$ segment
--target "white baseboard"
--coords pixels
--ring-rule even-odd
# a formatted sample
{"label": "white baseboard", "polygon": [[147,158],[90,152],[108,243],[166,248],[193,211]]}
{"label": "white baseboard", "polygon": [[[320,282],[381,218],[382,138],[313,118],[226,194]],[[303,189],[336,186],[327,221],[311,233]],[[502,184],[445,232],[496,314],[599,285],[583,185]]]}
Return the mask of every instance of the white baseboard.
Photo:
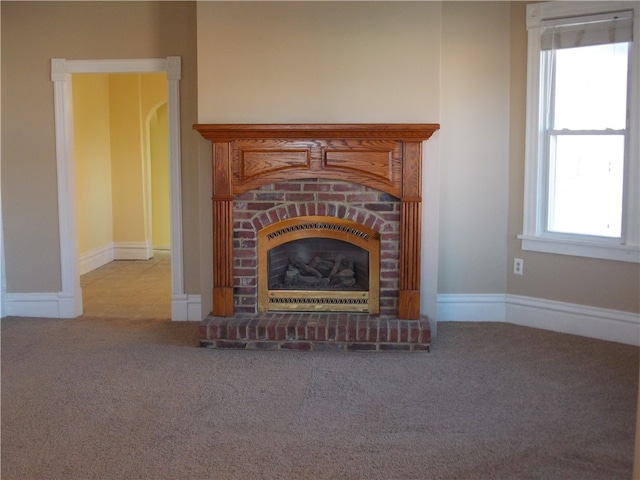
{"label": "white baseboard", "polygon": [[207,316],[202,314],[201,300],[201,295],[188,295],[174,295],[171,300],[172,310],[171,317],[173,321],[201,321]]}
{"label": "white baseboard", "polygon": [[147,260],[153,257],[153,250],[151,245],[147,242],[115,242],[113,247],[114,257],[115,260]]}
{"label": "white baseboard", "polygon": [[554,301],[521,296],[509,295],[507,299],[507,316],[509,323],[532,327],[632,345],[640,346],[640,314]]}
{"label": "white baseboard", "polygon": [[79,263],[80,275],[83,275],[93,270],[109,263],[114,260],[114,243],[110,243],[105,245],[81,254],[79,256]]}
{"label": "white baseboard", "polygon": [[[521,296],[496,294],[439,294],[438,299],[438,322],[449,321],[504,322],[525,326],[626,344],[640,346],[640,314]],[[5,293],[3,315],[10,316],[54,318],[75,318],[81,305],[75,305],[72,298],[68,298],[60,293]],[[172,321],[200,321],[204,318],[200,295],[178,295],[172,297]]]}
{"label": "white baseboard", "polygon": [[32,317],[55,318],[74,318],[78,316],[82,306],[76,305],[73,298],[61,293],[6,293],[5,296],[6,316]]}
{"label": "white baseboard", "polygon": [[437,321],[461,321],[484,322],[506,322],[505,304],[506,295],[502,294],[438,294],[437,299]]}
{"label": "white baseboard", "polygon": [[438,299],[438,321],[472,321],[483,322],[490,321],[505,322],[525,326],[626,344],[640,346],[640,314],[522,296],[494,294],[439,294]]}

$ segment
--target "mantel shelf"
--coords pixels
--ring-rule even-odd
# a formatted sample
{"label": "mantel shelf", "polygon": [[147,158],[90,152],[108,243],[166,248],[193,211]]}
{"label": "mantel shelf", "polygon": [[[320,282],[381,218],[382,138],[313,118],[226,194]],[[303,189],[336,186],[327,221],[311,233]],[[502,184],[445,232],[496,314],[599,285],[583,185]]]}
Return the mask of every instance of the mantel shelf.
{"label": "mantel shelf", "polygon": [[212,141],[230,141],[242,139],[383,139],[402,141],[416,141],[427,140],[436,131],[440,128],[440,124],[197,124],[192,127],[205,138]]}

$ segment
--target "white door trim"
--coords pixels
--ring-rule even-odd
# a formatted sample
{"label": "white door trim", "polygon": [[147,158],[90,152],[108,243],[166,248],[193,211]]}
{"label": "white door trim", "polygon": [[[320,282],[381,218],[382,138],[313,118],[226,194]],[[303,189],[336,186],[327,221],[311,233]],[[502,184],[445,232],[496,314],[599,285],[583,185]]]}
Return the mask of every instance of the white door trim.
{"label": "white door trim", "polygon": [[80,286],[80,274],[77,229],[74,144],[73,139],[72,90],[71,73],[142,73],[165,72],[167,77],[167,93],[170,199],[172,314],[172,320],[187,320],[185,301],[183,265],[180,123],[180,107],[179,84],[181,77],[181,56],[172,56],[158,59],[78,60],[51,59],[51,79],[54,85],[54,97],[58,200],[62,291],[58,295],[67,301],[61,303],[59,314],[61,318],[74,318],[82,314],[82,294]]}

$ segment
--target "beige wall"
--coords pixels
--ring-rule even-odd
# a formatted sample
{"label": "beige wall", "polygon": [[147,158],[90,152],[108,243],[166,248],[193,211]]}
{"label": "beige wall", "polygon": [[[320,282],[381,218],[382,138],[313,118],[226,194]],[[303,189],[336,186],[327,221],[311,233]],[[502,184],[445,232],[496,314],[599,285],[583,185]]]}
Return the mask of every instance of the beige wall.
{"label": "beige wall", "polygon": [[72,80],[75,160],[77,208],[78,216],[78,248],[80,255],[113,243],[113,225],[111,185],[111,167],[109,109],[109,80],[107,75],[75,75]]}
{"label": "beige wall", "polygon": [[508,197],[509,85],[509,24],[510,4],[505,2],[444,2],[443,7],[442,30],[442,80],[441,183],[439,292],[451,294],[464,293],[503,293],[506,288],[506,240]]}
{"label": "beige wall", "polygon": [[[527,36],[525,22],[525,3],[514,2],[511,8],[511,56],[509,154],[509,203],[507,241],[507,293],[631,312],[640,312],[640,264],[522,251],[520,242],[516,237],[522,230],[524,167],[524,136],[526,93],[526,54]],[[512,274],[512,262],[514,257],[524,259],[524,275],[520,276]]]}
{"label": "beige wall", "polygon": [[198,115],[200,123],[389,122],[436,122],[438,115],[440,3],[432,2],[199,2],[198,7]]}
{"label": "beige wall", "polygon": [[[60,278],[52,94],[49,58],[135,58],[180,55],[183,60],[181,97],[183,200],[186,292],[208,294],[199,287],[210,281],[210,173],[208,144],[191,130],[192,123],[202,122],[440,122],[443,129],[438,133],[441,188],[439,276],[441,293],[507,293],[636,312],[640,310],[638,265],[521,251],[517,236],[522,227],[524,101],[526,82],[526,38],[524,2],[202,2],[197,5],[187,2],[42,2],[5,2],[2,6],[2,200],[8,292],[46,292],[58,290]],[[524,276],[511,275],[512,257],[524,258]],[[200,42],[200,66],[196,82],[196,42]],[[196,90],[201,108],[196,117]]]}
{"label": "beige wall", "polygon": [[2,2],[2,111],[3,125],[1,142],[2,154],[2,197],[7,284],[7,292],[56,292],[60,290],[60,269],[53,100],[50,66],[50,58],[83,59],[159,58],[177,55],[182,57],[181,104],[182,167],[183,181],[183,218],[185,291],[198,294],[200,275],[199,269],[198,192],[198,171],[197,158],[198,138],[191,127],[196,121],[196,25],[195,2]]}

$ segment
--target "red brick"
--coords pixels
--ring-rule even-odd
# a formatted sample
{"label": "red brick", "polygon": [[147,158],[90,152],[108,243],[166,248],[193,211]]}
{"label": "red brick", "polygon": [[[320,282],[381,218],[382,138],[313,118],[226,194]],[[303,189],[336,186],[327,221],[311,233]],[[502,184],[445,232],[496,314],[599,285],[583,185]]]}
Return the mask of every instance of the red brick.
{"label": "red brick", "polygon": [[344,343],[339,343],[333,342],[329,343],[323,342],[317,342],[313,344],[313,351],[341,351],[345,350],[346,346]]}
{"label": "red brick", "polygon": [[238,322],[238,336],[240,339],[244,339],[248,338],[247,332],[247,328],[250,322],[250,321],[246,319],[243,319]]}
{"label": "red brick", "polygon": [[379,319],[377,318],[370,318],[369,323],[369,336],[368,340],[371,342],[378,342],[379,326]]}
{"label": "red brick", "polygon": [[340,192],[359,192],[363,191],[363,187],[355,183],[345,182],[336,182],[331,185],[333,191]]}
{"label": "red brick", "polygon": [[309,342],[285,342],[280,345],[281,350],[282,349],[297,350],[310,350],[311,348],[311,343]]}
{"label": "red brick", "polygon": [[274,190],[293,191],[300,191],[302,187],[302,185],[298,182],[293,181],[289,182],[282,182],[274,183],[273,186]]}
{"label": "red brick", "polygon": [[258,202],[263,202],[267,201],[274,202],[279,202],[283,201],[284,194],[282,192],[270,191],[261,191],[260,193],[256,194],[255,199]]}
{"label": "red brick", "polygon": [[267,216],[270,221],[270,224],[278,222],[280,219],[276,211],[271,209],[266,212]]}
{"label": "red brick", "polygon": [[409,332],[409,327],[407,322],[405,321],[400,321],[400,327],[399,325],[400,335],[400,339],[399,337],[400,342],[408,342]]}
{"label": "red brick", "polygon": [[287,214],[288,218],[293,218],[298,216],[297,208],[297,204],[289,204],[286,206]]}
{"label": "red brick", "polygon": [[208,330],[205,338],[210,339],[216,339],[220,338],[219,326],[217,325],[209,325],[207,329]]}
{"label": "red brick", "polygon": [[263,211],[266,209],[257,209],[257,211],[262,212],[259,216],[260,220],[261,223],[265,226],[270,225],[272,221],[267,212]]}
{"label": "red brick", "polygon": [[253,192],[249,191],[251,192],[247,192],[237,195],[234,200],[235,200],[234,203],[241,203],[241,201],[247,200],[251,200],[255,197],[254,196]]}
{"label": "red brick", "polygon": [[358,321],[357,334],[357,341],[361,342],[365,342],[369,339],[367,339],[368,333],[368,328],[367,321],[362,319]]}
{"label": "red brick", "polygon": [[317,214],[316,204],[310,202],[305,205],[305,206],[307,213],[307,215],[312,216]]}
{"label": "red brick", "polygon": [[233,323],[234,324],[230,324],[227,328],[227,334],[226,339],[231,340],[235,340],[239,338],[238,335],[238,331],[237,324]]}
{"label": "red brick", "polygon": [[419,336],[420,332],[418,322],[416,321],[414,322],[410,322],[409,327],[409,339],[408,341],[412,343],[417,343],[419,340]]}
{"label": "red brick", "polygon": [[205,323],[201,323],[198,328],[198,332],[199,338],[209,338],[208,335],[208,333],[209,325]]}
{"label": "red brick", "polygon": [[296,340],[296,325],[289,322],[288,322],[286,326],[286,339],[291,341]]}
{"label": "red brick", "polygon": [[376,350],[378,346],[374,343],[348,343],[347,346],[347,350],[354,351],[369,351]]}
{"label": "red brick", "polygon": [[255,307],[249,306],[238,306],[237,303],[234,307],[234,310],[236,314],[251,314],[255,313]]}
{"label": "red brick", "polygon": [[350,203],[365,202],[377,202],[377,195],[371,192],[367,193],[368,192],[358,192],[356,193],[351,193],[346,195],[346,201]]}
{"label": "red brick", "polygon": [[266,329],[266,335],[269,340],[275,340],[276,338],[276,333],[277,319],[270,318],[268,322]]}
{"label": "red brick", "polygon": [[257,267],[257,259],[255,258],[245,258],[241,260],[240,265],[241,267],[246,268],[253,268],[253,274],[255,277],[255,270]]}
{"label": "red brick", "polygon": [[215,343],[216,348],[223,348],[242,349],[246,348],[247,342],[233,341],[221,340],[217,340]]}
{"label": "red brick", "polygon": [[296,325],[296,339],[301,340],[305,340],[306,338],[306,320],[302,319],[298,319],[298,321]]}
{"label": "red brick", "polygon": [[282,318],[281,317],[276,325],[276,334],[275,339],[280,340],[285,340],[287,335],[286,328],[286,321]]}
{"label": "red brick", "polygon": [[426,328],[422,327],[424,328],[421,328],[420,336],[418,342],[421,343],[429,343],[431,340],[431,333],[430,329]]}
{"label": "red brick", "polygon": [[256,340],[258,337],[257,327],[261,319],[257,318],[253,318],[255,319],[252,319],[247,327],[247,337],[252,340]]}
{"label": "red brick", "polygon": [[256,341],[254,342],[248,342],[247,347],[249,349],[274,350],[277,350],[279,346],[278,342]]}
{"label": "red brick", "polygon": [[331,187],[331,184],[327,183],[304,183],[302,186],[303,191],[308,192],[326,192],[330,191]]}
{"label": "red brick", "polygon": [[256,202],[251,202],[246,204],[246,210],[260,212],[264,212],[276,206],[277,204],[278,203],[270,202],[266,202],[254,201]]}
{"label": "red brick", "polygon": [[327,336],[326,335],[327,331],[326,324],[318,324],[317,328],[317,332],[316,336],[317,340],[322,340],[322,341],[326,340]]}
{"label": "red brick", "polygon": [[344,202],[345,200],[345,195],[341,193],[327,193],[321,192],[317,194],[318,196],[318,201],[321,202]]}
{"label": "red brick", "polygon": [[399,331],[398,320],[392,319],[390,319],[388,323],[389,323],[388,338],[389,342],[398,342],[399,338]]}
{"label": "red brick", "polygon": [[317,340],[317,326],[315,322],[311,323],[307,323],[306,328],[306,334],[305,332],[306,339],[312,341]]}
{"label": "red brick", "polygon": [[290,202],[307,202],[312,201],[315,199],[313,193],[287,193],[285,196],[285,201]]}
{"label": "red brick", "polygon": [[347,319],[342,319],[344,320],[340,320],[337,322],[336,333],[336,341],[341,342],[343,342],[347,340],[348,321]]}
{"label": "red brick", "polygon": [[406,343],[385,343],[379,345],[381,351],[407,351],[411,350],[411,345]]}
{"label": "red brick", "polygon": [[381,318],[380,322],[379,333],[378,341],[381,342],[386,342],[388,339],[388,321],[386,320],[382,320]]}

